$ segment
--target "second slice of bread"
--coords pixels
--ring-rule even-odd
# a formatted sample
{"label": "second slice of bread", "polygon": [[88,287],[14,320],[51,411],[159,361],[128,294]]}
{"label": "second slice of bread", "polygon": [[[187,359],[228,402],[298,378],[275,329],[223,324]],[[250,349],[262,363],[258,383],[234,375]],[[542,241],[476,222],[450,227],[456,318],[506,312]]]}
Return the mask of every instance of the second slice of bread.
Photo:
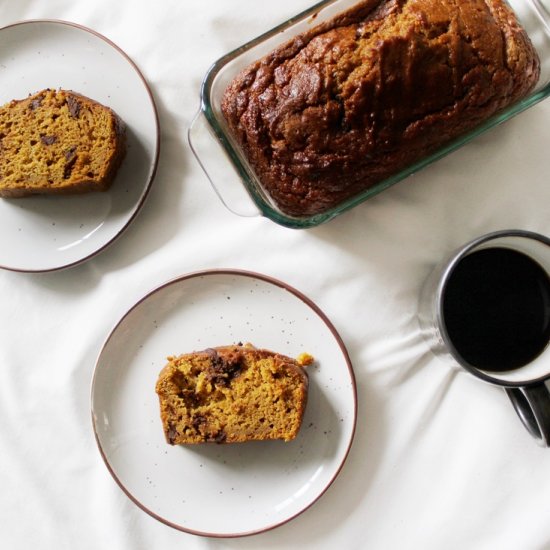
{"label": "second slice of bread", "polygon": [[21,100],[13,100],[0,108],[0,197],[19,197],[37,194],[65,194],[107,190],[112,182],[126,151],[125,126],[113,110],[89,98],[71,91],[46,89]]}

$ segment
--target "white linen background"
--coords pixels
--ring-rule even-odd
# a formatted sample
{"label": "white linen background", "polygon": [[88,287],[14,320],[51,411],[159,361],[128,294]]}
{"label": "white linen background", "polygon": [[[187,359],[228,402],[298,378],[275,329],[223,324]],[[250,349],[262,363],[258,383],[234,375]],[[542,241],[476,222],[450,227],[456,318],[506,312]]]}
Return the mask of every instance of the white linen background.
{"label": "white linen background", "polygon": [[[157,176],[144,209],[124,234],[104,252],[77,268],[46,274],[0,273],[0,547],[4,549],[207,549],[480,549],[549,550],[550,450],[539,448],[522,427],[503,391],[456,372],[429,355],[419,336],[415,318],[418,291],[431,266],[456,247],[481,234],[503,228],[522,228],[550,234],[548,173],[550,168],[550,102],[546,101],[479,138],[466,147],[323,226],[308,230],[285,229],[264,218],[242,219],[224,209],[191,154],[185,134],[196,111],[201,80],[211,63],[223,54],[312,4],[311,0],[281,0],[274,2],[211,0],[161,1],[1,0],[0,26],[29,18],[56,18],[83,24],[112,40],[132,58],[149,82],[160,113],[161,153]],[[305,513],[276,530],[251,537],[229,540],[206,539],[173,530],[142,512],[124,495],[109,474],[96,447],[90,419],[90,383],[97,354],[110,328],[143,294],[172,277],[192,271],[217,267],[250,269],[284,280],[314,300],[333,322],[347,346],[355,370],[359,400],[356,438],[343,471],[325,495]]]}

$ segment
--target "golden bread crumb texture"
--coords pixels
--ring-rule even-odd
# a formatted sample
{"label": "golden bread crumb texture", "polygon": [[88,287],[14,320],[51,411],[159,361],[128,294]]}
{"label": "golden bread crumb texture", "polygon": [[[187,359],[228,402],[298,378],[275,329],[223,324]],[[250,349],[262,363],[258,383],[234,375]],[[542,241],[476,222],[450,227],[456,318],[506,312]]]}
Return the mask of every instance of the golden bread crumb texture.
{"label": "golden bread crumb texture", "polygon": [[79,193],[91,191],[103,191],[109,188],[124,156],[126,148],[125,127],[120,118],[109,108],[91,99],[71,91],[46,89],[21,100],[13,100],[0,108],[0,196],[18,197],[36,194],[65,193]]}
{"label": "golden bread crumb texture", "polygon": [[292,440],[298,434],[307,402],[308,378],[303,366],[312,362],[312,356],[303,354],[304,363],[277,353],[248,346],[236,345],[219,347],[168,358],[168,362],[159,375],[156,386],[156,391],[159,397],[161,418],[166,439],[169,444],[193,444],[206,442],[231,443],[255,440]]}

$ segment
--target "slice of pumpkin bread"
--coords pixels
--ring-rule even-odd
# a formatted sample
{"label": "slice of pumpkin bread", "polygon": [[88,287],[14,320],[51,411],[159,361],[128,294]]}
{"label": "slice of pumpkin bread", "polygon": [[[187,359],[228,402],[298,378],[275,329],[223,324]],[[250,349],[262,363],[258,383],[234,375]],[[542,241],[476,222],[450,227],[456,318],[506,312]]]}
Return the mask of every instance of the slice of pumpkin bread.
{"label": "slice of pumpkin bread", "polygon": [[257,440],[291,440],[295,438],[300,428],[307,401],[308,377],[303,367],[314,359],[305,354],[296,360],[274,352],[249,346],[236,345],[219,347],[168,358],[168,363],[161,371],[155,388],[160,400],[160,413],[166,440],[170,445],[207,442],[230,443]]}
{"label": "slice of pumpkin bread", "polygon": [[112,182],[126,151],[125,126],[113,110],[91,99],[71,91],[46,89],[21,100],[13,100],[0,108],[0,197],[20,197],[37,194],[65,194],[107,190]]}

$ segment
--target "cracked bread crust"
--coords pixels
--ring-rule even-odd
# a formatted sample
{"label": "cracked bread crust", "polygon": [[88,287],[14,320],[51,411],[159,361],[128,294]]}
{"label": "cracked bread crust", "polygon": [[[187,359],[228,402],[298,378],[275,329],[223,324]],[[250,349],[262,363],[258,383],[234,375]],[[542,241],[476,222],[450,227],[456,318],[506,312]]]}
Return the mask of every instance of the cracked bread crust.
{"label": "cracked bread crust", "polygon": [[73,194],[94,191],[104,191],[109,188],[126,152],[126,142],[125,125],[112,109],[73,91],[45,89],[22,100],[14,100],[0,108],[0,197],[22,197],[37,194]]}
{"label": "cracked bread crust", "polygon": [[504,0],[363,0],[346,12],[293,39],[243,71],[226,89],[222,102],[222,111],[232,132],[266,191],[284,213],[296,216],[308,216],[324,212],[394,174],[467,131],[527,94],[538,81],[540,70],[538,57],[528,37]]}
{"label": "cracked bread crust", "polygon": [[210,442],[223,443],[280,439],[287,441],[295,438],[300,428],[307,401],[308,377],[303,367],[308,362],[295,360],[280,354],[250,346],[236,345],[219,347],[168,358],[168,362],[159,375],[156,386],[160,407],[160,414],[166,441],[172,445]]}

